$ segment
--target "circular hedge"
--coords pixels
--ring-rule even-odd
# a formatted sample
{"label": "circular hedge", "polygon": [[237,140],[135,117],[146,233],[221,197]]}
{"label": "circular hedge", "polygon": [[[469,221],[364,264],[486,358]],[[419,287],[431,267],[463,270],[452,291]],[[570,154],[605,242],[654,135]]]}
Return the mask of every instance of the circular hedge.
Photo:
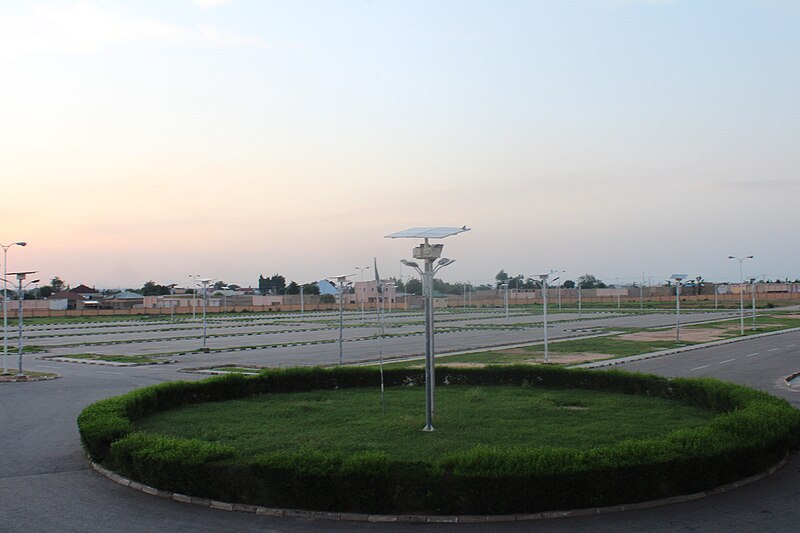
{"label": "circular hedge", "polygon": [[[704,491],[766,470],[800,445],[800,413],[783,400],[741,386],[708,379],[674,379],[615,371],[593,371],[522,365],[479,368],[436,368],[437,385],[522,385],[546,389],[583,389],[653,396],[708,409],[716,414],[709,423],[693,429],[680,429],[655,438],[622,441],[617,444],[589,449],[549,448],[494,449],[486,446],[452,453],[430,461],[401,461],[379,451],[348,455],[305,450],[285,451],[244,458],[228,445],[193,439],[180,439],[133,430],[134,420],[187,404],[227,400],[262,394],[353,387],[379,387],[379,371],[366,368],[300,368],[266,371],[256,376],[229,375],[196,382],[173,382],[140,389],[90,405],[77,418],[82,442],[90,458],[117,473],[160,489],[216,500],[274,507],[362,513],[489,514],[524,513],[616,505]],[[421,386],[425,381],[421,370],[395,369],[384,371],[386,386]]]}

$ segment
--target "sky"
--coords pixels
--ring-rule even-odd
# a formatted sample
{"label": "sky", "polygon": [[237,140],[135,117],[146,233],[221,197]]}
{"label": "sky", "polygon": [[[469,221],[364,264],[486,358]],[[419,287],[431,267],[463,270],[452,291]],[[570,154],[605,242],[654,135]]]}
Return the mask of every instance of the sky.
{"label": "sky", "polygon": [[412,274],[398,260],[410,257],[417,240],[383,238],[411,226],[468,226],[471,231],[443,240],[444,255],[457,261],[437,274],[446,281],[490,282],[501,268],[512,275],[560,270],[564,279],[591,273],[607,283],[659,282],[676,272],[718,281],[739,279],[739,263],[727,256],[755,256],[744,262],[744,276],[800,278],[800,251],[797,234],[800,187],[800,2],[789,0],[336,0],[265,0],[1,1],[0,9],[0,244],[26,240],[28,246],[8,249],[8,270],[36,270],[44,282],[57,275],[73,286],[84,283],[101,288],[140,287],[146,282],[189,284],[189,274],[255,287],[259,275],[281,274],[300,283],[361,270],[376,258],[382,277]]}

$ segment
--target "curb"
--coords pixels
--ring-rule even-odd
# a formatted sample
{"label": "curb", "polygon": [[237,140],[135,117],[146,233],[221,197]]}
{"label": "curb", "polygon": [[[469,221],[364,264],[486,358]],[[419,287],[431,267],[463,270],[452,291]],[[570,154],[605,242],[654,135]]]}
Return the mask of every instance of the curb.
{"label": "curb", "polygon": [[272,508],[254,505],[223,502],[161,490],[142,484],[121,476],[96,463],[89,461],[95,471],[118,484],[165,499],[221,510],[253,513],[257,515],[306,519],[379,523],[478,523],[515,522],[572,517],[601,515],[618,512],[653,508],[668,505],[696,500],[730,491],[754,483],[775,473],[788,462],[790,456],[788,453],[782,460],[767,470],[749,477],[702,492],[664,498],[650,501],[610,506],[559,511],[547,511],[536,513],[523,513],[503,515],[417,515],[413,514],[393,515],[386,515],[359,513],[313,511],[307,510]]}

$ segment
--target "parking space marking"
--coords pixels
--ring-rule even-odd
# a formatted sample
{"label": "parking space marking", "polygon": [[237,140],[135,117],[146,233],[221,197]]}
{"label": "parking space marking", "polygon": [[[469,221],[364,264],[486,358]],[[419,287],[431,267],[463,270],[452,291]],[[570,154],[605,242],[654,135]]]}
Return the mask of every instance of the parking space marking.
{"label": "parking space marking", "polygon": [[731,359],[730,359],[719,362],[719,364],[722,364],[734,361],[737,359],[733,358]]}
{"label": "parking space marking", "polygon": [[780,349],[778,348],[773,348],[768,350],[770,352],[778,351]]}
{"label": "parking space marking", "polygon": [[796,346],[796,344],[789,344],[791,345],[787,345],[786,348],[791,348]]}
{"label": "parking space marking", "polygon": [[760,352],[753,352],[755,353],[747,354],[746,357],[748,357],[755,356],[760,354]]}
{"label": "parking space marking", "polygon": [[705,368],[707,368],[711,365],[704,365],[699,367],[693,368],[692,367],[691,371],[699,370]]}

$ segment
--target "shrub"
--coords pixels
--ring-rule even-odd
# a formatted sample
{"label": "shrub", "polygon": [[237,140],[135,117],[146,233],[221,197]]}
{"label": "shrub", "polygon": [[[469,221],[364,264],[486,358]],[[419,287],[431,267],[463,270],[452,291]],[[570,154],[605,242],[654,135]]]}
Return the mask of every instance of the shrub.
{"label": "shrub", "polygon": [[[484,386],[509,385],[557,389],[579,388],[668,398],[711,410],[718,415],[700,428],[679,430],[657,438],[633,440],[587,450],[557,448],[499,449],[484,446],[447,455],[430,462],[403,462],[376,451],[347,456],[308,449],[244,458],[229,446],[192,439],[178,439],[132,431],[132,420],[191,403],[226,400],[259,394],[379,385],[379,371],[366,368],[298,368],[265,371],[256,376],[228,375],[197,382],[174,382],[144,388],[88,406],[78,418],[81,439],[90,458],[139,481],[164,489],[215,499],[270,506],[373,513],[409,513],[484,514],[530,512],[620,504],[701,491],[763,471],[800,445],[800,413],[783,400],[737,385],[706,379],[674,379],[615,371],[592,371],[523,365],[476,368],[438,368],[437,379],[441,386],[458,383],[474,387],[473,401],[481,401]],[[384,372],[387,386],[424,385],[422,370],[390,369]]]}

